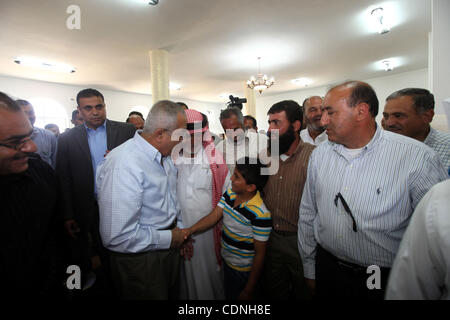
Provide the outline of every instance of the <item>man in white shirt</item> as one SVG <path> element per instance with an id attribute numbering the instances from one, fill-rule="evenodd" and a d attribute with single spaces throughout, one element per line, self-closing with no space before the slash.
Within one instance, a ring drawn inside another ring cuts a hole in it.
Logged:
<path id="1" fill-rule="evenodd" d="M 318 96 L 312 96 L 304 100 L 303 104 L 304 118 L 306 125 L 305 129 L 301 130 L 300 135 L 303 142 L 309 143 L 316 146 L 325 141 L 327 141 L 328 138 L 324 128 L 320 123 L 322 113 L 321 106 L 322 108 L 323 99 Z"/>
<path id="2" fill-rule="evenodd" d="M 426 299 L 434 300 L 441 299 L 450 300 L 450 254 L 450 216 L 449 212 L 450 204 L 450 180 L 448 179 L 432 187 L 418 205 L 403 238 L 390 275 L 386 296 L 387 300 Z"/>
<path id="3" fill-rule="evenodd" d="M 234 172 L 235 164 L 236 161 L 247 156 L 251 158 L 255 158 L 259 156 L 261 152 L 267 150 L 267 136 L 249 130 L 244 132 L 244 118 L 241 110 L 237 107 L 230 107 L 223 110 L 220 115 L 220 121 L 225 132 L 226 139 L 220 142 L 216 147 L 223 155 L 230 173 Z"/>
<path id="4" fill-rule="evenodd" d="M 326 128 L 329 140 L 319 145 L 313 152 L 309 162 L 306 182 L 302 197 L 299 213 L 298 244 L 308 285 L 314 290 L 315 284 L 318 298 L 358 299 L 383 300 L 388 275 L 402 238 L 415 207 L 432 186 L 446 179 L 447 175 L 436 153 L 424 144 L 409 138 L 383 130 L 376 125 L 375 118 L 378 112 L 378 99 L 372 87 L 366 83 L 358 81 L 349 81 L 330 89 L 326 95 L 323 106 L 322 123 Z M 378 266 L 379 285 L 370 287 L 371 266 Z"/>
<path id="5" fill-rule="evenodd" d="M 184 238 L 181 230 L 184 226 L 177 201 L 176 190 L 177 171 L 170 157 L 171 151 L 179 141 L 171 138 L 173 132 L 177 129 L 186 128 L 186 116 L 182 107 L 170 101 L 160 101 L 153 106 L 148 115 L 143 131 L 137 131 L 134 137 L 111 151 L 97 169 L 97 190 L 100 215 L 100 233 L 104 246 L 110 251 L 112 274 L 119 297 L 127 299 L 178 299 L 179 287 L 180 257 L 178 248 L 183 244 Z"/>
<path id="6" fill-rule="evenodd" d="M 208 126 L 208 119 L 205 115 L 195 110 L 189 109 L 185 111 L 187 118 L 187 129 L 191 135 L 190 139 L 186 139 L 182 145 L 183 149 L 179 157 L 174 161 L 178 171 L 177 195 L 181 210 L 183 222 L 186 227 L 190 227 L 214 210 L 230 180 L 227 167 L 221 154 L 215 148 Z M 225 298 L 220 248 L 221 225 L 219 223 L 216 227 L 191 237 L 195 240 L 194 254 L 192 258 L 184 261 L 181 276 L 181 290 L 180 299 L 193 300 L 221 300 Z"/>

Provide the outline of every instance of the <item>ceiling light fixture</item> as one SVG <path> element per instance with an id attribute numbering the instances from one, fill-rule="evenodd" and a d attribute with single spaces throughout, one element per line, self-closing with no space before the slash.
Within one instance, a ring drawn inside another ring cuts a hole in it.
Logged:
<path id="1" fill-rule="evenodd" d="M 14 62 L 21 65 L 26 66 L 33 67 L 37 67 L 52 71 L 59 72 L 73 73 L 76 71 L 74 67 L 66 64 L 52 62 L 41 60 L 36 58 L 28 57 L 19 57 L 14 59 Z"/>
<path id="2" fill-rule="evenodd" d="M 394 69 L 390 61 L 389 60 L 385 60 L 381 63 L 384 65 L 384 70 L 388 72 L 393 70 Z"/>
<path id="3" fill-rule="evenodd" d="M 374 9 L 371 11 L 371 15 L 375 21 L 376 21 L 379 34 L 385 34 L 389 32 L 390 31 L 390 27 L 387 23 L 384 15 L 384 11 L 383 8 L 379 7 L 375 9 Z"/>
<path id="4" fill-rule="evenodd" d="M 181 85 L 180 85 L 176 83 L 170 82 L 169 85 L 169 89 L 172 90 L 181 90 Z"/>
<path id="5" fill-rule="evenodd" d="M 307 87 L 311 84 L 312 84 L 312 80 L 307 78 L 300 78 L 292 80 L 292 84 L 293 82 L 294 84 L 302 86 Z"/>
<path id="6" fill-rule="evenodd" d="M 150 0 L 148 4 L 151 5 L 157 5 L 159 2 L 159 0 Z"/>
<path id="7" fill-rule="evenodd" d="M 262 91 L 267 89 L 273 85 L 275 81 L 273 77 L 272 76 L 269 80 L 266 74 L 263 75 L 260 71 L 260 63 L 261 57 L 258 57 L 258 73 L 256 79 L 253 75 L 247 82 L 247 84 L 248 88 L 253 89 L 258 91 L 261 95 Z"/>

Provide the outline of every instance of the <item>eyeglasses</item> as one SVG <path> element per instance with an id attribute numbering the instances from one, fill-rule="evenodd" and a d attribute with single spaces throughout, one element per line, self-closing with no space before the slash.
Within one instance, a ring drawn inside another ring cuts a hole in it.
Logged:
<path id="1" fill-rule="evenodd" d="M 348 205 L 341 193 L 339 192 L 336 196 L 334 200 L 335 205 L 337 208 L 338 201 L 340 198 L 346 212 L 350 215 L 351 218 L 353 223 L 353 231 L 357 233 L 357 229 L 356 222 Z"/>
<path id="2" fill-rule="evenodd" d="M 12 149 L 17 151 L 22 149 L 27 143 L 31 141 L 31 137 L 27 137 L 16 143 L 12 144 L 6 144 L 0 143 L 0 146 Z"/>

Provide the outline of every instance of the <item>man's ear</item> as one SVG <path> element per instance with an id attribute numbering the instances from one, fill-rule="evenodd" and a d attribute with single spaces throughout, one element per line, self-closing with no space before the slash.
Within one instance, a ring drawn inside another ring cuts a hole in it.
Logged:
<path id="1" fill-rule="evenodd" d="M 293 125 L 294 131 L 294 132 L 298 132 L 300 130 L 301 126 L 302 125 L 300 120 L 295 120 L 292 125 Z"/>
<path id="2" fill-rule="evenodd" d="M 159 128 L 154 131 L 153 135 L 157 141 L 160 141 L 163 137 L 163 136 L 165 130 L 161 128 Z"/>
<path id="3" fill-rule="evenodd" d="M 370 116 L 370 107 L 367 103 L 363 102 L 360 103 L 355 106 L 357 113 L 357 119 L 360 120 L 367 118 L 367 116 Z"/>
<path id="4" fill-rule="evenodd" d="M 420 115 L 425 122 L 430 123 L 432 122 L 434 115 L 434 110 L 432 109 L 428 109 L 430 110 L 427 110 Z"/>

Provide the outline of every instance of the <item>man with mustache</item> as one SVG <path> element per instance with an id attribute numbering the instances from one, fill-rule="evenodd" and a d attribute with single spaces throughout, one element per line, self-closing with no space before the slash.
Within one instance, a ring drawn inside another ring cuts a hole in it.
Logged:
<path id="1" fill-rule="evenodd" d="M 57 150 L 57 140 L 54 134 L 53 134 L 47 130 L 40 128 L 34 126 L 36 119 L 35 111 L 31 103 L 25 100 L 20 99 L 15 102 L 20 106 L 27 116 L 30 122 L 33 127 L 33 131 L 32 140 L 36 144 L 37 148 L 36 154 L 37 152 L 43 160 L 55 168 L 56 156 Z"/>
<path id="2" fill-rule="evenodd" d="M 325 130 L 320 124 L 321 117 L 322 113 L 321 108 L 323 100 L 320 96 L 312 96 L 304 100 L 303 107 L 304 115 L 304 119 L 306 123 L 306 129 L 300 130 L 300 136 L 303 141 L 311 144 L 316 146 L 323 142 L 327 140 L 327 136 Z"/>
<path id="3" fill-rule="evenodd" d="M 263 200 L 272 215 L 273 223 L 272 231 L 267 246 L 263 280 L 263 284 L 266 297 L 272 299 L 308 299 L 310 296 L 303 277 L 302 265 L 297 245 L 297 238 L 299 207 L 305 181 L 309 158 L 315 146 L 306 143 L 301 140 L 299 134 L 303 117 L 302 109 L 297 102 L 290 100 L 275 103 L 268 112 L 269 118 L 269 147 L 272 154 L 280 154 L 279 169 L 276 174 L 270 176 L 264 190 Z M 272 149 L 276 144 L 273 136 L 274 130 L 278 130 L 279 134 L 278 142 L 279 148 L 279 153 Z"/>
<path id="4" fill-rule="evenodd" d="M 60 135 L 58 140 L 57 163 L 56 170 L 61 186 L 61 193 L 63 205 L 64 224 L 71 241 L 71 264 L 79 265 L 82 271 L 82 280 L 85 280 L 88 273 L 91 280 L 95 277 L 93 270 L 98 270 L 100 274 L 108 273 L 108 255 L 101 242 L 99 233 L 98 208 L 96 196 L 95 179 L 96 169 L 107 153 L 111 150 L 134 136 L 136 128 L 132 125 L 106 119 L 106 106 L 103 95 L 95 89 L 84 89 L 77 94 L 78 111 L 84 120 L 84 124 L 79 125 Z M 105 285 L 104 289 L 107 294 L 109 285 Z M 100 268 L 103 264 L 104 268 Z"/>
<path id="5" fill-rule="evenodd" d="M 225 132 L 226 139 L 219 142 L 216 147 L 222 154 L 227 165 L 230 173 L 234 172 L 236 161 L 247 156 L 251 158 L 257 158 L 261 152 L 267 150 L 267 136 L 254 132 L 250 130 L 244 131 L 244 117 L 241 111 L 238 107 L 229 107 L 221 111 L 220 120 L 222 126 Z"/>
<path id="6" fill-rule="evenodd" d="M 37 298 L 55 294 L 55 290 L 60 282 L 56 278 L 56 264 L 55 229 L 59 212 L 57 205 L 58 193 L 56 176 L 53 169 L 35 153 L 37 149 L 36 145 L 31 138 L 34 131 L 32 126 L 26 115 L 18 104 L 5 94 L 0 92 L 0 193 L 2 201 L 2 206 L 0 219 L 0 270 L 2 276 L 2 290 L 10 297 L 24 297 Z"/>
<path id="7" fill-rule="evenodd" d="M 381 129 L 375 121 L 378 111 L 378 99 L 370 84 L 358 81 L 349 81 L 330 89 L 326 95 L 323 103 L 322 124 L 326 128 L 329 141 L 319 145 L 311 155 L 307 177 L 300 207 L 298 237 L 299 249 L 303 263 L 304 275 L 311 290 L 315 290 L 318 299 L 378 300 L 383 299 L 389 272 L 403 235 L 416 205 L 430 188 L 447 177 L 437 154 L 422 143 Z"/>
<path id="8" fill-rule="evenodd" d="M 386 130 L 401 134 L 417 140 L 423 142 L 438 153 L 444 166 L 450 175 L 450 134 L 436 130 L 430 126 L 432 120 L 434 115 L 434 104 L 435 106 L 434 96 L 427 89 L 413 88 L 407 88 L 395 92 L 387 97 L 383 115 L 386 125 Z"/>

